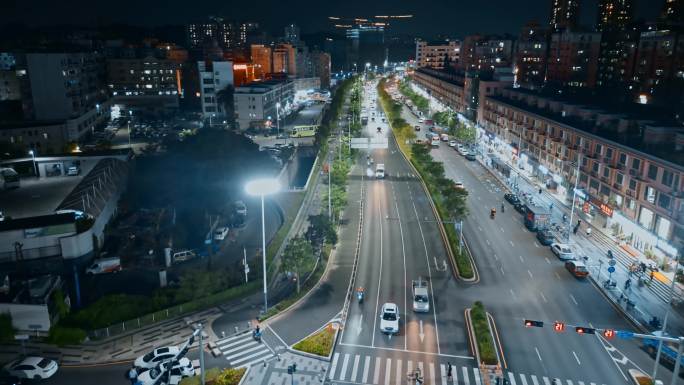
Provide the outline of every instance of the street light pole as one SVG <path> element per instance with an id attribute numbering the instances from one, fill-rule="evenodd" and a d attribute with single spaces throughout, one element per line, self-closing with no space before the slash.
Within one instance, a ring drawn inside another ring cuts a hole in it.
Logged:
<path id="1" fill-rule="evenodd" d="M 266 253 L 265 230 L 265 219 L 264 200 L 264 196 L 262 193 L 261 198 L 261 211 L 262 233 L 262 254 L 263 276 L 263 282 L 264 304 L 264 313 L 266 313 L 268 309 L 267 288 L 267 280 L 266 257 Z"/>
<path id="2" fill-rule="evenodd" d="M 29 153 L 31 155 L 33 164 L 34 172 L 35 176 L 38 177 L 39 177 L 37 168 L 35 158 L 35 154 L 34 150 L 30 150 Z"/>
<path id="3" fill-rule="evenodd" d="M 663 336 L 665 333 L 672 303 L 674 296 L 675 277 L 673 277 L 672 282 L 670 288 L 670 298 L 668 302 L 665 314 L 661 331 Z M 658 348 L 656 354 L 654 367 L 652 376 L 651 378 L 655 381 L 660 360 L 662 348 L 663 341 L 661 339 L 658 344 Z M 674 376 L 677 376 L 677 371 L 675 369 Z M 680 353 L 682 346 L 680 342 Z"/>
<path id="4" fill-rule="evenodd" d="M 332 214 L 331 193 L 331 183 L 332 163 L 332 152 L 329 156 L 328 178 L 328 214 L 329 220 L 333 221 L 332 220 Z"/>
<path id="5" fill-rule="evenodd" d="M 279 130 L 279 114 L 280 102 L 277 102 L 276 105 L 277 124 L 277 136 L 276 138 L 280 135 Z"/>
<path id="6" fill-rule="evenodd" d="M 129 148 L 131 148 L 131 128 L 132 112 L 133 111 L 129 110 L 128 131 L 128 140 Z"/>

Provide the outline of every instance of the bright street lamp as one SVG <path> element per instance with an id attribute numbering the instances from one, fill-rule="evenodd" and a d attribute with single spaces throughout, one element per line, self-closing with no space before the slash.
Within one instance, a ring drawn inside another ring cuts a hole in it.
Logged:
<path id="1" fill-rule="evenodd" d="M 34 172 L 36 177 L 40 176 L 38 174 L 37 165 L 36 167 L 35 153 L 33 150 L 29 150 L 29 155 L 31 155 L 33 163 Z"/>
<path id="2" fill-rule="evenodd" d="M 131 128 L 130 126 L 132 118 L 133 113 L 132 110 L 129 110 L 128 130 L 128 135 L 129 149 L 132 147 L 131 142 Z"/>
<path id="3" fill-rule="evenodd" d="M 247 194 L 254 196 L 259 196 L 261 199 L 261 211 L 262 233 L 262 254 L 263 276 L 264 309 L 264 313 L 268 310 L 267 291 L 266 253 L 265 230 L 264 199 L 266 195 L 274 194 L 280 190 L 280 184 L 276 178 L 264 178 L 262 179 L 258 179 L 248 182 L 245 187 Z"/>

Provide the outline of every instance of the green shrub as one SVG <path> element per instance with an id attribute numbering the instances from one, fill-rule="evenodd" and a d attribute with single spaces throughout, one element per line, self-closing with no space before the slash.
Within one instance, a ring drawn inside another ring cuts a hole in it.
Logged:
<path id="1" fill-rule="evenodd" d="M 324 357 L 328 356 L 333 346 L 335 331 L 327 327 L 317 333 L 310 336 L 294 345 L 294 349 L 305 352 L 318 355 Z"/>
<path id="2" fill-rule="evenodd" d="M 235 369 L 231 368 L 221 370 L 221 369 L 215 367 L 207 370 L 205 373 L 205 380 L 207 385 L 237 385 L 245 374 L 247 368 L 239 368 Z M 187 377 L 181 380 L 180 385 L 200 385 L 201 379 L 200 374 L 192 377 Z"/>
<path id="3" fill-rule="evenodd" d="M 154 311 L 152 299 L 148 297 L 136 295 L 115 294 L 102 297 L 102 298 L 90 305 L 78 311 L 67 316 L 63 322 L 64 326 L 81 328 L 88 330 L 106 327 L 118 322 L 129 320 Z"/>
<path id="4" fill-rule="evenodd" d="M 72 345 L 79 344 L 84 341 L 86 337 L 86 333 L 83 329 L 77 328 L 73 328 L 58 326 L 53 326 L 50 330 L 48 337 L 46 342 L 59 346 Z"/>
<path id="5" fill-rule="evenodd" d="M 483 304 L 479 301 L 476 301 L 471 309 L 470 314 L 472 325 L 475 335 L 477 346 L 480 354 L 480 358 L 486 365 L 494 365 L 498 364 L 498 360 L 487 317 Z"/>

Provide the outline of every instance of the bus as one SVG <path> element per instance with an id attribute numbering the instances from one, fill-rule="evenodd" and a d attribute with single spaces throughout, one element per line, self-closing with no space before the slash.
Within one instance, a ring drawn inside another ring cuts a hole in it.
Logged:
<path id="1" fill-rule="evenodd" d="M 295 138 L 308 137 L 314 137 L 318 128 L 318 125 L 301 125 L 299 126 L 294 126 L 290 134 L 290 137 Z"/>
<path id="2" fill-rule="evenodd" d="M 18 173 L 14 169 L 10 168 L 0 168 L 0 189 L 5 189 L 20 188 L 20 179 Z"/>

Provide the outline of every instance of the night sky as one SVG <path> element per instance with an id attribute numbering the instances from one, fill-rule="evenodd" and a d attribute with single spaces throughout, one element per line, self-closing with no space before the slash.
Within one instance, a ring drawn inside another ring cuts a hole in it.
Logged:
<path id="1" fill-rule="evenodd" d="M 0 0 L 0 23 L 19 22 L 38 26 L 64 24 L 94 25 L 98 23 L 128 23 L 144 26 L 155 26 L 169 24 L 184 24 L 189 21 L 200 20 L 208 15 L 220 15 L 229 19 L 258 21 L 267 29 L 278 34 L 286 23 L 296 22 L 305 34 L 329 29 L 327 17 L 331 15 L 364 17 L 382 14 L 414 14 L 413 20 L 392 25 L 393 32 L 429 37 L 441 34 L 459 37 L 475 32 L 496 33 L 510 32 L 516 34 L 527 20 L 537 20 L 545 24 L 548 18 L 551 0 L 342 0 L 263 0 L 249 1 L 221 0 L 207 1 L 167 0 Z M 652 21 L 659 13 L 664 0 L 635 0 L 635 15 Z M 597 0 L 583 0 L 582 5 L 582 25 L 594 26 Z"/>

